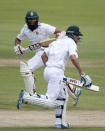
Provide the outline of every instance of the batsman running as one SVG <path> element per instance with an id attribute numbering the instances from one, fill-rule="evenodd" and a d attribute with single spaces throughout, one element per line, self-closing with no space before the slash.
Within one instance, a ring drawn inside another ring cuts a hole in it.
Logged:
<path id="1" fill-rule="evenodd" d="M 40 67 L 44 66 L 43 62 L 41 58 L 42 53 L 43 55 L 43 49 L 39 46 L 38 42 L 39 44 L 42 40 L 43 41 L 51 39 L 49 37 L 50 34 L 55 34 L 56 37 L 58 37 L 58 35 L 61 31 L 57 29 L 55 29 L 57 28 L 48 24 L 42 23 L 39 22 L 39 17 L 36 11 L 32 10 L 29 10 L 26 14 L 26 15 L 25 19 L 26 23 L 22 29 L 21 30 L 20 35 L 19 33 L 15 41 L 14 51 L 16 54 L 17 55 L 22 55 L 25 51 L 25 47 L 24 49 L 21 45 L 21 41 L 25 39 L 27 36 L 28 40 L 33 44 L 30 47 L 31 50 L 35 50 L 36 52 L 36 54 L 30 59 L 25 63 L 26 62 L 20 62 L 20 72 L 24 80 L 25 86 L 27 92 L 32 95 L 36 95 L 35 90 L 36 88 L 34 76 L 33 72 Z M 74 100 L 74 105 L 76 105 L 78 101 L 78 98 L 81 93 L 81 90 L 77 88 L 76 88 L 71 85 L 70 91 L 71 89 L 71 95 Z"/>
<path id="2" fill-rule="evenodd" d="M 80 40 L 80 36 L 82 36 L 82 34 L 79 30 L 79 27 L 77 26 L 70 26 L 66 31 L 66 37 L 65 35 L 62 39 L 58 39 L 50 44 L 50 46 L 44 50 L 44 52 L 41 57 L 42 57 L 43 62 L 45 65 L 44 73 L 44 77 L 48 84 L 47 89 L 46 95 L 42 95 L 32 96 L 28 94 L 23 89 L 21 92 L 19 98 L 18 104 L 18 108 L 20 108 L 22 104 L 22 103 L 27 104 L 37 105 L 37 106 L 49 108 L 56 108 L 56 112 L 55 128 L 60 129 L 68 128 L 70 127 L 70 123 L 66 123 L 66 110 L 68 95 L 66 85 L 64 84 L 63 80 L 66 62 L 67 62 L 68 58 L 70 59 L 78 71 L 79 72 L 81 81 L 84 83 L 84 87 L 87 88 L 85 87 L 91 86 L 92 82 L 91 78 L 83 72 L 81 68 L 78 60 L 77 45 L 78 41 Z M 69 83 L 67 86 L 70 86 Z"/>

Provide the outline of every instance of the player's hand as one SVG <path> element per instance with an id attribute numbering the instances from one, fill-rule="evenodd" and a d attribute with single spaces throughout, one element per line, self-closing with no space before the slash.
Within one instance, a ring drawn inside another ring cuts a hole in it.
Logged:
<path id="1" fill-rule="evenodd" d="M 67 34 L 65 33 L 67 32 L 63 31 L 59 33 L 58 32 L 58 37 L 56 38 L 61 39 Z"/>
<path id="2" fill-rule="evenodd" d="M 21 55 L 25 52 L 25 48 L 24 48 L 18 44 L 15 46 L 14 47 L 14 51 L 16 55 Z"/>
<path id="3" fill-rule="evenodd" d="M 80 76 L 80 80 L 82 84 L 83 82 L 83 87 L 88 87 L 92 85 L 92 81 L 90 77 L 90 76 L 84 74 Z"/>

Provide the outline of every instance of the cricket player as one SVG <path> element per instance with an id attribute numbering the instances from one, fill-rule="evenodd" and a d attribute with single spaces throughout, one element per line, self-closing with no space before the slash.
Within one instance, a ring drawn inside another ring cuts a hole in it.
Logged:
<path id="1" fill-rule="evenodd" d="M 30 11 L 27 11 L 25 19 L 26 24 L 25 24 L 21 30 L 20 34 L 18 34 L 16 39 L 15 42 L 14 51 L 16 54 L 17 55 L 22 55 L 24 53 L 25 47 L 24 49 L 21 45 L 21 41 L 23 40 L 27 37 L 29 41 L 30 41 L 32 45 L 36 43 L 36 47 L 38 42 L 39 44 L 42 41 L 51 39 L 49 37 L 50 34 L 55 34 L 56 38 L 58 35 L 58 33 L 62 32 L 61 31 L 57 29 L 55 29 L 57 28 L 48 24 L 42 23 L 39 22 L 39 17 L 36 11 L 32 10 L 28 10 Z M 20 70 L 21 74 L 24 79 L 26 89 L 27 93 L 28 91 L 32 96 L 35 90 L 36 87 L 35 84 L 33 72 L 40 67 L 44 66 L 44 65 L 42 61 L 41 56 L 43 52 L 43 49 L 39 48 L 40 49 L 36 49 L 36 52 L 34 56 L 25 63 L 24 62 L 20 62 Z M 30 72 L 31 70 L 30 76 L 27 73 L 26 75 L 21 72 L 21 68 L 24 68 L 24 65 L 27 64 L 29 68 Z M 31 50 L 35 50 L 33 45 L 32 47 L 31 45 Z M 30 82 L 30 77 L 33 79 Z M 30 84 L 28 83 L 32 83 Z M 32 85 L 32 88 L 31 86 Z M 33 90 L 34 88 L 34 91 Z"/>
<path id="2" fill-rule="evenodd" d="M 17 55 L 22 55 L 24 53 L 25 47 L 24 49 L 21 45 L 21 41 L 25 39 L 27 37 L 32 44 L 35 44 L 35 42 L 37 47 L 37 43 L 38 43 L 45 40 L 49 40 L 49 35 L 54 33 L 57 38 L 58 36 L 61 31 L 57 29 L 56 28 L 56 27 L 43 23 L 40 23 L 39 21 L 39 17 L 36 11 L 32 10 L 29 10 L 26 14 L 26 15 L 25 19 L 26 23 L 19 34 L 18 35 L 15 41 L 14 51 L 16 54 Z M 42 61 L 41 56 L 43 53 L 43 49 L 41 48 L 37 48 L 39 49 L 36 49 L 36 54 L 30 59 L 25 63 L 24 62 L 20 62 L 20 72 L 22 76 L 24 79 L 25 87 L 27 92 L 32 95 L 35 95 L 35 90 L 36 88 L 34 76 L 33 72 L 40 67 L 44 66 L 43 62 Z M 81 90 L 77 88 L 76 88 L 71 85 L 70 87 L 71 89 L 71 95 L 74 100 L 73 106 L 77 105 L 78 99 L 81 93 Z M 34 46 L 31 46 L 31 50 L 34 50 L 35 48 Z M 29 69 L 27 70 L 26 71 L 26 66 Z"/>
<path id="3" fill-rule="evenodd" d="M 66 62 L 68 59 L 69 58 L 72 62 L 78 71 L 80 75 L 80 78 L 83 83 L 85 88 L 91 85 L 92 83 L 92 81 L 90 77 L 83 72 L 80 66 L 78 59 L 77 44 L 80 39 L 80 36 L 82 36 L 82 34 L 79 30 L 79 27 L 77 26 L 70 26 L 66 31 L 66 36 L 61 39 L 58 39 L 50 44 L 50 46 L 44 50 L 44 52 L 41 57 L 42 57 L 43 62 L 46 66 L 44 70 L 44 77 L 48 84 L 47 89 L 46 95 L 40 95 L 36 97 L 34 96 L 29 95 L 24 91 L 22 90 L 19 97 L 18 106 L 20 108 L 22 103 L 32 104 L 35 105 L 43 107 L 47 107 L 56 108 L 56 113 L 55 128 L 60 129 L 69 128 L 70 124 L 66 123 L 66 112 L 67 100 L 68 98 L 66 85 L 63 82 L 64 73 L 65 69 Z"/>

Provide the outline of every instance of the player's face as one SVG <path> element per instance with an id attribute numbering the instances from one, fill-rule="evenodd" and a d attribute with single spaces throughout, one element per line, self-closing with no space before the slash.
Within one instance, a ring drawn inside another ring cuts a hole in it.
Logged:
<path id="1" fill-rule="evenodd" d="M 80 39 L 80 36 L 78 35 L 74 35 L 74 40 L 77 44 Z"/>
<path id="2" fill-rule="evenodd" d="M 28 23 L 31 25 L 35 25 L 35 22 L 38 20 L 35 18 L 30 18 L 29 20 L 28 18 Z"/>

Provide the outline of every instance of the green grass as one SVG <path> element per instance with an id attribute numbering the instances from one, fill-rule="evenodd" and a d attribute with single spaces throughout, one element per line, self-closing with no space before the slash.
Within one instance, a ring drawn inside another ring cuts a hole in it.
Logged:
<path id="1" fill-rule="evenodd" d="M 0 67 L 1 76 L 2 76 L 0 80 L 1 81 L 0 84 L 1 89 L 0 90 L 0 109 L 3 109 L 16 110 L 16 104 L 18 97 L 19 93 L 21 89 L 25 89 L 24 84 L 23 78 L 20 75 L 19 70 L 19 66 L 7 66 L 3 67 Z M 84 90 L 83 88 L 82 93 L 78 106 L 75 109 L 72 105 L 73 99 L 72 101 L 71 97 L 68 103 L 68 109 L 85 110 L 105 110 L 105 106 L 104 102 L 105 96 L 104 94 L 105 90 L 103 84 L 104 86 L 104 75 L 101 75 L 103 72 L 99 75 L 95 74 L 94 73 L 94 68 L 87 68 L 85 66 L 84 70 L 86 70 L 88 69 L 88 71 L 92 77 L 93 79 L 94 84 L 98 85 L 102 88 L 100 88 L 100 92 L 93 92 L 88 90 Z M 41 68 L 36 71 L 35 70 L 36 80 L 37 92 L 41 94 L 45 94 L 46 90 L 47 84 L 44 80 L 43 75 L 43 68 Z M 66 70 L 65 75 L 67 76 L 71 76 L 78 79 L 79 77 L 73 67 L 70 69 L 67 67 Z M 38 109 L 38 110 L 41 108 L 37 108 L 34 106 L 30 106 L 24 105 L 22 109 L 23 110 L 31 110 Z M 99 70 L 98 66 L 95 70 Z M 104 67 L 103 70 L 105 69 Z M 71 70 L 71 74 L 70 71 L 70 70 Z M 95 102 L 96 101 L 98 102 Z"/>
<path id="2" fill-rule="evenodd" d="M 83 32 L 84 36 L 79 49 L 80 50 L 81 58 L 88 59 L 103 59 L 105 55 L 105 50 L 104 52 L 105 47 L 104 43 L 105 39 L 104 35 L 105 33 L 105 22 L 104 17 L 105 7 L 104 9 L 105 1 L 103 0 L 78 0 L 80 1 L 75 0 L 71 1 L 72 0 L 52 0 L 54 1 L 48 0 L 17 0 L 8 0 L 10 1 L 5 0 L 1 0 L 0 3 L 0 16 L 1 14 L 2 18 L 0 21 L 0 58 L 15 58 L 15 56 L 13 52 L 13 48 L 14 40 L 17 35 L 20 31 L 25 22 L 25 17 L 26 11 L 30 9 L 34 9 L 38 12 L 41 23 L 42 22 L 48 23 L 57 27 L 58 28 L 66 30 L 69 25 L 79 25 L 82 32 Z M 29 41 L 26 39 L 23 43 L 24 46 L 29 45 Z M 29 54 L 25 56 L 27 58 Z"/>

